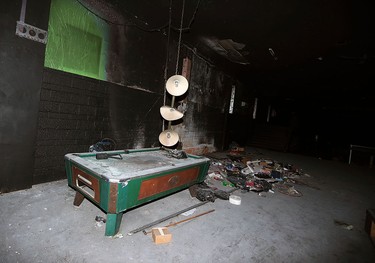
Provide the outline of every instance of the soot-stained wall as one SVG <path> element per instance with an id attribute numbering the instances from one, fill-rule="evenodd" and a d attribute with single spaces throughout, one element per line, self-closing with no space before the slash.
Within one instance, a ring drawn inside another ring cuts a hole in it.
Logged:
<path id="1" fill-rule="evenodd" d="M 39 100 L 42 78 L 45 48 L 44 44 L 15 36 L 16 24 L 20 17 L 21 7 L 22 1 L 0 1 L 0 114 L 0 193 L 31 187 L 33 180 L 34 156 L 36 133 Z M 25 20 L 26 23 L 45 30 L 47 29 L 50 0 L 41 0 L 39 1 L 29 1 L 27 5 Z"/>
<path id="2" fill-rule="evenodd" d="M 164 71 L 166 59 L 167 36 L 161 32 L 149 32 L 130 26 L 111 25 L 109 39 L 105 72 L 107 81 L 82 76 L 49 68 L 43 66 L 45 45 L 14 37 L 14 28 L 20 6 L 14 3 L 14 6 L 4 5 L 5 15 L 1 15 L 1 69 L 4 73 L 1 77 L 1 142 L 1 191 L 9 191 L 28 187 L 32 184 L 65 178 L 64 157 L 65 153 L 88 152 L 89 146 L 105 138 L 115 139 L 117 149 L 159 146 L 158 137 L 162 129 L 162 119 L 158 110 L 164 101 L 165 81 Z M 183 121 L 177 126 L 185 149 L 198 153 L 222 148 L 225 134 L 226 116 L 233 79 L 210 65 L 187 49 L 184 54 L 192 59 L 190 86 L 184 105 L 180 105 L 185 113 Z M 43 10 L 34 11 L 30 14 L 38 15 L 38 19 L 29 21 L 42 28 L 47 28 L 49 1 L 38 1 Z M 175 59 L 176 53 L 174 49 L 169 51 L 170 63 Z M 170 72 L 174 65 L 170 65 L 167 77 L 174 75 Z"/>
<path id="3" fill-rule="evenodd" d="M 224 147 L 225 141 L 226 120 L 229 108 L 231 86 L 235 84 L 234 80 L 223 72 L 211 65 L 201 57 L 196 55 L 187 48 L 183 54 L 191 59 L 191 66 L 189 82 L 189 88 L 184 98 L 183 103 L 177 102 L 176 106 L 181 110 L 186 112 L 181 123 L 173 127 L 179 134 L 183 147 L 186 151 L 198 154 L 220 150 Z"/>
<path id="4" fill-rule="evenodd" d="M 163 93 L 164 89 L 163 70 L 165 60 L 166 38 L 160 34 L 141 31 L 136 28 L 128 28 L 120 26 L 113 26 L 111 30 L 109 54 L 108 59 L 113 61 L 114 68 L 110 60 L 106 69 L 107 75 L 110 81 L 104 81 L 52 69 L 45 68 L 44 73 L 39 114 L 37 144 L 35 158 L 34 182 L 38 183 L 65 177 L 64 162 L 65 153 L 88 152 L 89 146 L 105 138 L 110 138 L 116 141 L 116 149 L 134 148 L 158 146 L 158 136 L 161 131 L 162 125 L 159 109 L 163 102 Z"/>

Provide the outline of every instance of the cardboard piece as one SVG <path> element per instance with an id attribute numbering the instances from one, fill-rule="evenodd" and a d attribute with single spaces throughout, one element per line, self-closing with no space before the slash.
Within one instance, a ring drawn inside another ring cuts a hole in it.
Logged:
<path id="1" fill-rule="evenodd" d="M 171 242 L 172 238 L 172 236 L 168 229 L 169 228 L 164 227 L 160 227 L 158 228 L 153 228 L 152 231 L 152 237 L 155 244 L 160 244 L 167 243 Z"/>

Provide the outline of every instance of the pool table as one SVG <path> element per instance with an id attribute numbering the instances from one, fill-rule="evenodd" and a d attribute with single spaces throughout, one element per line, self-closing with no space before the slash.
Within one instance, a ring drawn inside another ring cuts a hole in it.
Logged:
<path id="1" fill-rule="evenodd" d="M 176 157 L 171 150 L 160 148 L 144 148 L 142 149 L 135 149 L 101 152 L 75 153 L 70 153 L 65 155 L 65 165 L 68 182 L 68 185 L 76 191 L 74 202 L 74 206 L 79 206 L 85 198 L 103 210 L 107 215 L 105 233 L 106 236 L 114 236 L 119 230 L 123 214 L 126 210 L 162 197 L 183 189 L 200 182 L 204 181 L 209 167 L 210 160 L 204 157 L 187 154 L 183 154 L 185 158 Z"/>

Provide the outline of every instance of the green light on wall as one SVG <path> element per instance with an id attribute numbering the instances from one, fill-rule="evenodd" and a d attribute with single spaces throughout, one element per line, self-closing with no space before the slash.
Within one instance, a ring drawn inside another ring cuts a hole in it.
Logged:
<path id="1" fill-rule="evenodd" d="M 50 15 L 48 29 L 48 40 L 45 57 L 45 67 L 56 69 L 76 74 L 103 80 L 106 80 L 106 73 L 105 69 L 107 61 L 108 37 L 109 28 L 106 23 L 83 7 L 76 0 L 51 0 Z"/>

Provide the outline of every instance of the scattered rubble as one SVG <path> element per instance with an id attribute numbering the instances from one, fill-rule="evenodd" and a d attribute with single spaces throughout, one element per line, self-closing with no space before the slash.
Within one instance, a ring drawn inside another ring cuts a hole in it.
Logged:
<path id="1" fill-rule="evenodd" d="M 205 182 L 200 187 L 201 189 L 192 195 L 197 197 L 201 201 L 213 200 L 217 197 L 228 200 L 229 197 L 218 195 L 218 187 L 213 186 L 218 182 L 225 187 L 233 187 L 241 189 L 242 192 L 256 192 L 260 196 L 265 196 L 265 192 L 273 193 L 276 191 L 294 197 L 302 197 L 302 192 L 294 187 L 301 185 L 321 190 L 308 181 L 312 179 L 310 175 L 304 173 L 303 170 L 291 164 L 279 162 L 275 160 L 264 158 L 255 158 L 250 154 L 246 153 L 244 148 L 237 145 L 233 145 L 224 158 L 218 158 L 211 155 L 205 156 L 211 159 L 211 164 Z"/>

